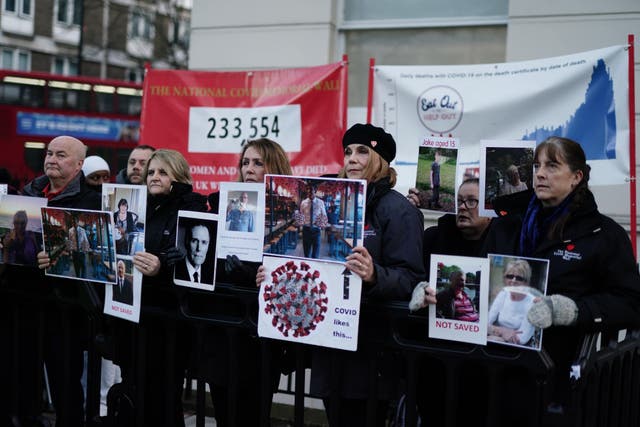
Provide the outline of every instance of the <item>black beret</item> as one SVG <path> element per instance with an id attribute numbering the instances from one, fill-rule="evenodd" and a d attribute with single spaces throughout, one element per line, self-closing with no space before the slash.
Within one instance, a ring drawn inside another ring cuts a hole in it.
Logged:
<path id="1" fill-rule="evenodd" d="M 381 128 L 368 124 L 355 124 L 344 133 L 342 144 L 344 149 L 351 144 L 359 144 L 367 146 L 373 150 L 389 163 L 395 158 L 396 152 L 396 144 L 392 136 Z"/>

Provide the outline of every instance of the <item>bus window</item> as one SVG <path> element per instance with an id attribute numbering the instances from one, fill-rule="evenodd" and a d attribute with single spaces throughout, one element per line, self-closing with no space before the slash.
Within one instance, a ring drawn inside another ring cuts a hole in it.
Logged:
<path id="1" fill-rule="evenodd" d="M 114 109 L 114 95 L 107 93 L 96 93 L 96 111 L 102 113 L 113 113 Z"/>
<path id="2" fill-rule="evenodd" d="M 14 84 L 1 83 L 0 88 L 0 99 L 3 104 L 19 104 L 21 96 L 20 93 L 21 86 Z"/>
<path id="3" fill-rule="evenodd" d="M 140 115 L 141 111 L 141 97 L 135 96 L 119 95 L 118 102 L 118 113 L 123 114 L 135 116 Z"/>
<path id="4" fill-rule="evenodd" d="M 22 105 L 34 108 L 41 108 L 44 104 L 44 87 L 32 86 L 24 86 L 22 92 Z"/>
<path id="5" fill-rule="evenodd" d="M 90 101 L 90 92 L 55 88 L 50 88 L 49 93 L 49 108 L 62 109 L 68 109 L 80 111 L 89 111 Z"/>
<path id="6" fill-rule="evenodd" d="M 44 92 L 43 87 L 34 86 L 9 83 L 0 83 L 0 103 L 26 106 L 31 107 L 41 107 L 43 102 Z"/>
<path id="7" fill-rule="evenodd" d="M 141 113 L 141 104 L 142 98 L 138 95 L 129 95 L 119 94 L 118 99 L 118 113 L 123 114 L 135 116 L 139 116 Z"/>
<path id="8" fill-rule="evenodd" d="M 33 143 L 25 142 L 24 145 L 24 160 L 25 164 L 29 169 L 31 171 L 37 175 L 40 175 L 43 171 L 43 166 L 46 153 L 46 143 Z"/>

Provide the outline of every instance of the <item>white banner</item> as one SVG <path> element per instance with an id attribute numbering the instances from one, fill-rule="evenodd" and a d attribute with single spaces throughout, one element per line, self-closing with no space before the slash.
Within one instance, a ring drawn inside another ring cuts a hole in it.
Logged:
<path id="1" fill-rule="evenodd" d="M 261 138 L 270 138 L 278 141 L 286 152 L 299 152 L 301 148 L 301 119 L 300 104 L 256 107 L 247 108 L 189 107 L 189 129 L 188 150 L 192 153 L 236 153 L 240 151 L 241 143 L 246 140 Z"/>
<path id="2" fill-rule="evenodd" d="M 399 171 L 398 190 L 404 194 L 415 182 L 418 152 L 417 146 L 428 136 L 456 137 L 461 141 L 459 165 L 477 164 L 480 157 L 480 140 L 534 140 L 539 142 L 552 135 L 568 137 L 582 144 L 592 170 L 590 185 L 609 185 L 624 184 L 629 171 L 628 63 L 626 46 L 615 46 L 607 48 L 559 57 L 519 62 L 492 64 L 437 66 L 375 66 L 374 86 L 373 123 L 384 128 L 394 136 L 399 147 L 394 167 Z"/>

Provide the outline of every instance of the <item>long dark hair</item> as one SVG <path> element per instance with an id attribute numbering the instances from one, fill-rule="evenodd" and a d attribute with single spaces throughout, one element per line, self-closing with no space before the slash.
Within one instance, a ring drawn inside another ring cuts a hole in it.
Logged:
<path id="1" fill-rule="evenodd" d="M 544 151 L 549 159 L 556 162 L 566 163 L 572 172 L 582 171 L 583 176 L 582 180 L 573 189 L 571 202 L 566 213 L 561 216 L 550 226 L 548 236 L 550 238 L 561 238 L 566 222 L 583 206 L 589 192 L 588 185 L 588 181 L 590 177 L 590 167 L 586 162 L 586 156 L 580 144 L 570 139 L 562 137 L 552 136 L 540 143 L 536 148 L 534 154 L 534 162 L 537 162 L 540 154 Z"/>

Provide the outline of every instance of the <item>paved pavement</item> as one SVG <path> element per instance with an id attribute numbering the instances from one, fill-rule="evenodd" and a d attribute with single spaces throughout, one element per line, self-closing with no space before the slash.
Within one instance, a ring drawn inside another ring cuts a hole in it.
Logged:
<path id="1" fill-rule="evenodd" d="M 195 414 L 189 415 L 191 414 L 185 414 L 185 427 L 195 427 L 196 425 L 196 418 Z M 205 427 L 215 427 L 217 424 L 214 418 L 210 417 L 206 417 L 205 420 Z"/>

